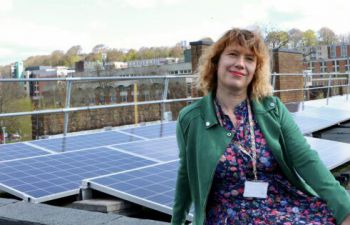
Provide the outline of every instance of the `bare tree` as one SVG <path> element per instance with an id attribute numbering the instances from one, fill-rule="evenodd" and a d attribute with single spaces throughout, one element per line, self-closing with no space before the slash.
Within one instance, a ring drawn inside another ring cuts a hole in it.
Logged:
<path id="1" fill-rule="evenodd" d="M 288 31 L 289 41 L 289 43 L 293 49 L 298 49 L 302 47 L 303 32 L 299 29 L 297 28 L 293 28 Z"/>
<path id="2" fill-rule="evenodd" d="M 319 42 L 324 45 L 331 45 L 336 43 L 337 41 L 337 37 L 334 32 L 330 28 L 326 27 L 322 27 L 318 32 L 319 38 Z"/>

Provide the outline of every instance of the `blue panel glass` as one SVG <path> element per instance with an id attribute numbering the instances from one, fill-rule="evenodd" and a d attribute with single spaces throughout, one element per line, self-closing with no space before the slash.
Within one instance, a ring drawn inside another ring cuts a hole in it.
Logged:
<path id="1" fill-rule="evenodd" d="M 104 187 L 108 187 L 109 190 L 114 190 L 115 196 L 122 197 L 126 193 L 134 199 L 134 202 L 140 204 L 140 201 L 144 201 L 145 206 L 152 208 L 152 206 L 148 203 L 153 202 L 156 206 L 162 205 L 168 207 L 172 207 L 174 193 L 175 189 L 178 165 L 178 161 L 175 161 L 140 169 L 118 174 L 108 176 L 100 178 L 93 179 L 89 182 L 94 183 L 93 187 L 102 187 L 97 189 L 102 192 Z M 128 199 L 129 201 L 133 201 L 132 199 Z"/>
<path id="2" fill-rule="evenodd" d="M 41 140 L 30 142 L 33 144 L 50 150 L 59 152 L 72 151 L 90 148 L 94 148 L 104 146 L 135 141 L 141 139 L 134 136 L 112 131 L 107 131 L 109 132 L 104 131 L 99 133 L 79 135 L 75 136 L 71 136 L 64 138 L 58 138 Z"/>
<path id="3" fill-rule="evenodd" d="M 144 156 L 164 162 L 173 160 L 178 158 L 179 151 L 178 148 L 177 142 L 175 137 L 169 137 L 165 138 L 162 138 L 150 140 L 146 140 L 129 143 L 111 146 L 113 147 L 139 155 Z"/>
<path id="4" fill-rule="evenodd" d="M 13 144 L 8 144 L 0 145 L 0 161 L 4 161 L 22 158 L 24 158 L 36 156 L 49 154 L 49 153 L 34 147 L 27 145 L 23 143 L 15 143 Z"/>
<path id="5" fill-rule="evenodd" d="M 53 154 L 45 156 L 1 163 L 0 172 L 0 183 L 13 189 L 31 196 L 35 198 L 40 198 L 49 195 L 54 195 L 63 192 L 79 189 L 82 179 L 90 178 L 107 174 L 138 168 L 146 165 L 150 165 L 156 162 L 106 148 L 102 147 L 101 148 L 78 151 L 74 151 L 57 154 Z M 35 174 L 31 173 L 35 169 Z"/>
<path id="6" fill-rule="evenodd" d="M 176 133 L 176 122 L 169 122 L 167 123 L 156 124 L 154 125 L 143 126 L 132 128 L 124 129 L 121 131 L 146 138 L 150 138 L 150 139 L 170 136 L 174 136 Z"/>

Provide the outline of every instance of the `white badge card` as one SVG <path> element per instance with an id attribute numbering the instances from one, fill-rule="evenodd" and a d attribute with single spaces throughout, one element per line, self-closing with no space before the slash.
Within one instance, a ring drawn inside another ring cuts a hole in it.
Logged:
<path id="1" fill-rule="evenodd" d="M 267 198 L 268 184 L 267 182 L 257 181 L 245 181 L 245 184 L 243 196 L 246 197 L 265 198 Z"/>

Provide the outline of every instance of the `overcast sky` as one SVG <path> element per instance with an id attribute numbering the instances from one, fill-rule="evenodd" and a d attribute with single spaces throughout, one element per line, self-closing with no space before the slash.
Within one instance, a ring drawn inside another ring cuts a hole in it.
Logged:
<path id="1" fill-rule="evenodd" d="M 308 29 L 318 30 L 324 26 L 329 27 L 338 34 L 346 34 L 350 32 L 348 22 L 350 18 L 350 1 L 345 0 L 224 0 L 104 0 L 0 0 L 0 65 L 8 64 L 18 60 L 23 60 L 32 55 L 49 54 L 55 50 L 67 50 L 74 45 L 81 45 L 84 52 L 90 52 L 93 47 L 98 44 L 104 44 L 112 48 L 121 48 L 125 49 L 155 46 L 172 46 L 183 40 L 188 42 L 198 40 L 204 37 L 211 37 L 214 41 L 227 30 L 232 27 L 241 27 L 246 28 L 255 25 L 269 25 L 287 30 L 295 27 L 304 31 Z"/>

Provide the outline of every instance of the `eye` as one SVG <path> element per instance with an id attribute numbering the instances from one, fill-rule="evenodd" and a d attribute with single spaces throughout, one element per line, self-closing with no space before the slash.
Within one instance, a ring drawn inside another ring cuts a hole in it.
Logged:
<path id="1" fill-rule="evenodd" d="M 229 52 L 228 55 L 232 56 L 236 56 L 239 55 L 235 52 Z"/>
<path id="2" fill-rule="evenodd" d="M 251 56 L 249 56 L 245 58 L 248 59 L 246 60 L 253 62 L 255 61 L 255 57 Z"/>

